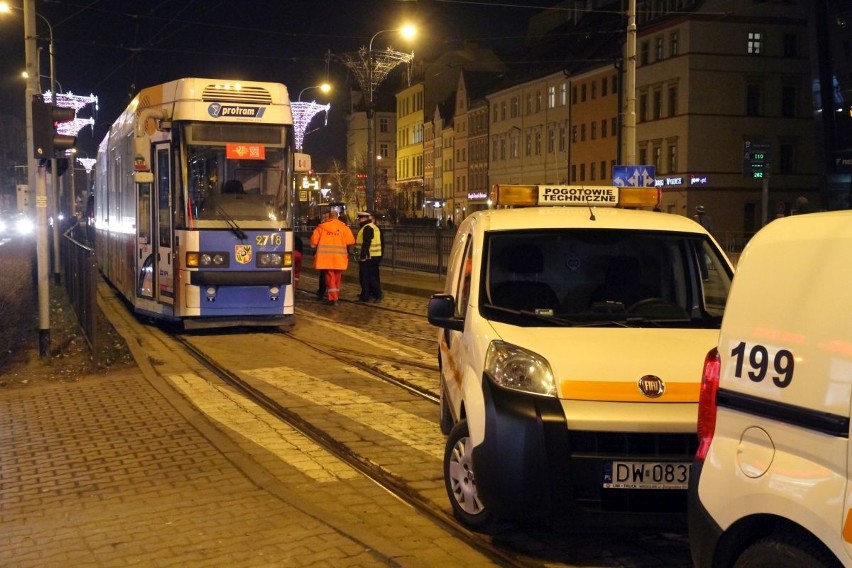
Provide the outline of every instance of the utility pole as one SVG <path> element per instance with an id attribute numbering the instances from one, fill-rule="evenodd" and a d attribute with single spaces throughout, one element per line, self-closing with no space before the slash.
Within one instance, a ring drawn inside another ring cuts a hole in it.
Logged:
<path id="1" fill-rule="evenodd" d="M 626 44 L 626 67 L 625 92 L 627 104 L 624 128 L 625 156 L 625 165 L 636 165 L 636 37 L 637 33 L 636 22 L 636 0 L 629 0 L 628 5 L 627 35 Z"/>
<path id="2" fill-rule="evenodd" d="M 39 314 L 39 353 L 42 358 L 48 357 L 50 353 L 49 292 L 48 279 L 48 260 L 47 207 L 48 203 L 44 167 L 40 168 L 34 152 L 33 137 L 33 115 L 32 110 L 33 98 L 40 95 L 38 91 L 37 45 L 35 0 L 24 0 L 24 25 L 26 70 L 28 74 L 26 92 L 26 117 L 28 168 L 28 181 L 30 188 L 35 188 L 36 232 L 37 238 L 37 282 Z"/>

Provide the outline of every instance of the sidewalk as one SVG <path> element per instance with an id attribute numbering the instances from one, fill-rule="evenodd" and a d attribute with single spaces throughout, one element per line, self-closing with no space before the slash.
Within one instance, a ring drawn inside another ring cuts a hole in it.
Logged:
<path id="1" fill-rule="evenodd" d="M 99 306 L 130 345 L 139 368 L 106 376 L 88 377 L 77 382 L 0 391 L 0 565 L 20 567 L 85 566 L 285 566 L 320 565 L 349 566 L 426 565 L 460 557 L 473 566 L 489 563 L 423 519 L 417 519 L 408 508 L 366 481 L 380 511 L 389 511 L 386 499 L 399 520 L 396 538 L 377 533 L 370 523 L 357 522 L 347 513 L 328 514 L 340 508 L 337 499 L 323 500 L 319 493 L 308 495 L 295 491 L 278 472 L 280 468 L 251 449 L 251 440 L 237 442 L 212 423 L 163 377 L 166 373 L 200 373 L 179 356 L 156 345 L 134 340 L 132 327 L 141 325 L 103 283 L 99 289 Z M 443 287 L 437 275 L 382 269 L 385 290 L 428 296 Z M 357 267 L 345 276 L 357 284 Z"/>

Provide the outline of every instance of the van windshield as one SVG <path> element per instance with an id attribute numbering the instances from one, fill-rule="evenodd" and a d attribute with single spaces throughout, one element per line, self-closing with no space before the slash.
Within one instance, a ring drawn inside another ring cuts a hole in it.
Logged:
<path id="1" fill-rule="evenodd" d="M 545 325 L 646 325 L 658 327 L 719 327 L 733 275 L 722 254 L 709 239 L 700 234 L 606 229 L 601 230 L 567 229 L 563 230 L 508 231 L 492 232 L 486 236 L 480 295 L 480 307 L 488 319 L 526 326 Z"/>

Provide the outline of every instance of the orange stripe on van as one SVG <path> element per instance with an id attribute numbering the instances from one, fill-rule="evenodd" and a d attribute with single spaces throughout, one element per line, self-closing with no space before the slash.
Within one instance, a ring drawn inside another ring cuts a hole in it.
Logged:
<path id="1" fill-rule="evenodd" d="M 847 513 L 843 528 L 842 534 L 844 541 L 852 543 L 852 509 L 848 509 Z"/>
<path id="2" fill-rule="evenodd" d="M 639 390 L 638 382 L 611 382 L 589 381 L 562 381 L 560 385 L 560 397 L 566 399 L 587 401 L 622 402 L 697 403 L 699 396 L 700 385 L 696 383 L 666 383 L 664 393 L 659 398 L 650 398 L 646 396 Z"/>

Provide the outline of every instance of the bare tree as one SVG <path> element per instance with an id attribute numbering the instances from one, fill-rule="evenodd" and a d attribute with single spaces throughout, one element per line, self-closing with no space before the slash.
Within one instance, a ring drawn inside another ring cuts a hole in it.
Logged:
<path id="1" fill-rule="evenodd" d="M 329 171 L 332 200 L 346 203 L 349 209 L 356 211 L 364 207 L 363 202 L 363 195 L 359 196 L 362 198 L 359 203 L 359 197 L 357 189 L 359 179 L 357 176 L 357 165 L 360 161 L 356 159 L 356 171 L 347 170 L 343 164 L 334 158 L 331 163 Z M 359 163 L 364 164 L 363 159 Z"/>

